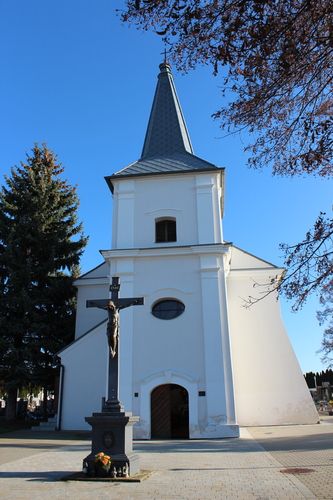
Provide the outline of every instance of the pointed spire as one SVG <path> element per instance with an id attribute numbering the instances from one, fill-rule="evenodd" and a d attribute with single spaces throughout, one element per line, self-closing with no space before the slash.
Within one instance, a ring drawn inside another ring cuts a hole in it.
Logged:
<path id="1" fill-rule="evenodd" d="M 148 125 L 141 158 L 146 158 L 154 156 L 165 157 L 179 153 L 187 152 L 193 154 L 193 151 L 186 125 L 177 94 L 174 83 L 170 65 L 166 60 L 159 66 L 160 72 Z"/>
<path id="2" fill-rule="evenodd" d="M 220 168 L 194 155 L 188 132 L 178 98 L 171 72 L 171 67 L 165 57 L 164 62 L 159 66 L 160 70 L 155 95 L 149 120 L 141 158 L 133 163 L 105 178 L 112 192 L 113 190 L 113 179 L 126 176 L 151 175 L 199 170 L 214 170 Z"/>

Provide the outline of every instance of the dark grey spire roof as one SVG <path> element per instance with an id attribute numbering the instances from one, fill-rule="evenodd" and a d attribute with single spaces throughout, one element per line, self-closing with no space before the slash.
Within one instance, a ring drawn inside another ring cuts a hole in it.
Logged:
<path id="1" fill-rule="evenodd" d="M 137 161 L 129 165 L 111 176 L 105 178 L 112 190 L 112 180 L 119 177 L 128 176 L 148 175 L 199 170 L 209 170 L 218 169 L 218 167 L 194 155 L 186 125 L 176 91 L 170 65 L 166 61 L 160 65 L 160 72 L 146 134 L 141 158 Z"/>
<path id="2" fill-rule="evenodd" d="M 158 80 L 144 144 L 141 158 L 145 158 L 155 156 L 161 156 L 166 157 L 178 153 L 182 153 L 186 151 L 193 154 L 193 151 L 186 125 L 175 88 L 173 77 L 171 73 L 171 66 L 166 62 L 160 65 L 161 72 L 158 76 Z"/>

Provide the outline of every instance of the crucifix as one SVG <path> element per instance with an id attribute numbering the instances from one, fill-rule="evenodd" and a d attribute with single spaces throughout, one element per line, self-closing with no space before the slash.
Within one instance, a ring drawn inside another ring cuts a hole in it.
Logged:
<path id="1" fill-rule="evenodd" d="M 108 312 L 108 320 L 106 333 L 107 335 L 110 355 L 109 362 L 108 393 L 107 401 L 104 405 L 109 412 L 110 406 L 119 408 L 120 404 L 118 399 L 119 379 L 118 347 L 119 331 L 119 310 L 135 305 L 144 305 L 144 298 L 119 298 L 119 294 L 120 286 L 118 277 L 112 277 L 112 283 L 110 286 L 111 298 L 107 299 L 93 300 L 87 300 L 86 307 L 95 307 L 103 309 Z"/>
<path id="2" fill-rule="evenodd" d="M 119 380 L 118 346 L 119 326 L 119 310 L 134 305 L 144 305 L 144 298 L 119 298 L 120 283 L 118 277 L 113 277 L 110 287 L 111 297 L 107 299 L 95 300 L 87 300 L 86 307 L 97 307 L 106 310 L 108 314 L 107 332 L 109 352 L 108 398 L 106 402 L 103 397 L 102 412 L 93 413 L 91 417 L 84 418 L 92 427 L 92 451 L 83 461 L 83 467 L 87 472 L 88 477 L 92 477 L 96 474 L 95 465 L 95 454 L 102 452 L 108 455 L 112 455 L 112 466 L 121 472 L 125 466 L 131 476 L 140 471 L 140 457 L 132 450 L 132 426 L 139 421 L 139 417 L 135 417 L 130 413 L 126 413 L 118 398 Z"/>

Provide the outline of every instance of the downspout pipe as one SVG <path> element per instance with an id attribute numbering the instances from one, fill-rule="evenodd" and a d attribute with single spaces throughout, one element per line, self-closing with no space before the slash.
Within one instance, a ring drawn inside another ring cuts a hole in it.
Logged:
<path id="1" fill-rule="evenodd" d="M 65 367 L 64 365 L 60 363 L 59 365 L 60 369 L 59 382 L 58 406 L 57 411 L 57 418 L 56 431 L 61 431 L 62 411 L 63 396 L 64 378 Z M 57 356 L 55 356 L 56 359 L 59 363 L 60 359 L 58 356 Z"/>

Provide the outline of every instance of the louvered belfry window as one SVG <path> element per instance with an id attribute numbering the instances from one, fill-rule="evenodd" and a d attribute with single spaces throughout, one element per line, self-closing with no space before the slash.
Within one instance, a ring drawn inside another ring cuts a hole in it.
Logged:
<path id="1" fill-rule="evenodd" d="M 176 220 L 172 219 L 162 219 L 164 220 L 160 220 L 156 221 L 156 243 L 165 242 L 175 242 L 176 240 Z"/>

